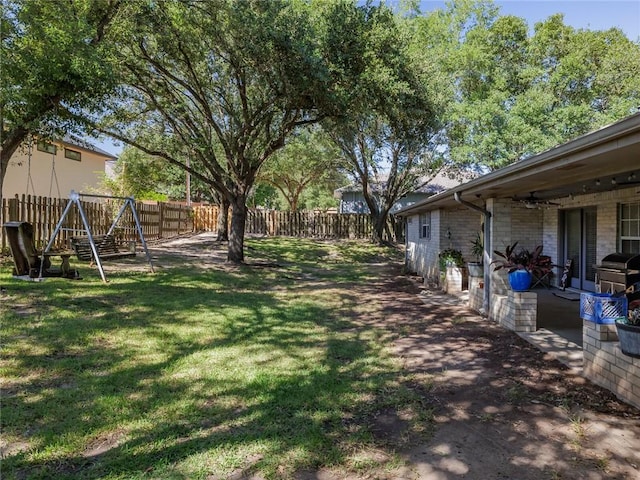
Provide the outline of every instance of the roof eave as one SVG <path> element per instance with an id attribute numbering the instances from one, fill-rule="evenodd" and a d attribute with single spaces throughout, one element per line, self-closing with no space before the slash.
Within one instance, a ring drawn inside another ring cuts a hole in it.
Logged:
<path id="1" fill-rule="evenodd" d="M 473 195 L 478 195 L 495 185 L 504 184 L 511 178 L 524 175 L 542 167 L 552 166 L 571 155 L 609 143 L 620 138 L 640 134 L 640 112 L 610 125 L 606 126 L 524 160 L 519 161 L 505 167 L 472 180 L 398 211 L 394 214 L 401 216 L 407 216 L 442 204 L 445 200 L 451 202 L 455 193 L 465 193 Z"/>

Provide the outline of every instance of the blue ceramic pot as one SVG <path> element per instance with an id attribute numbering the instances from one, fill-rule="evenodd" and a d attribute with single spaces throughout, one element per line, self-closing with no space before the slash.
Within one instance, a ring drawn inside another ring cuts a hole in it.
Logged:
<path id="1" fill-rule="evenodd" d="M 532 276 L 530 272 L 526 270 L 516 270 L 508 274 L 509 282 L 511 287 L 513 291 L 521 292 L 526 291 L 530 288 L 532 281 Z"/>

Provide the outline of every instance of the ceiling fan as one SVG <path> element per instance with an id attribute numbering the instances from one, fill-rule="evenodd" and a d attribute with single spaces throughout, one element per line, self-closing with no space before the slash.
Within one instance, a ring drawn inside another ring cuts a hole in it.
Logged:
<path id="1" fill-rule="evenodd" d="M 518 201 L 526 208 L 531 209 L 535 209 L 552 206 L 556 206 L 560 204 L 545 200 L 541 199 L 535 196 L 535 192 L 530 192 L 529 196 L 525 198 L 514 198 L 514 201 Z"/>

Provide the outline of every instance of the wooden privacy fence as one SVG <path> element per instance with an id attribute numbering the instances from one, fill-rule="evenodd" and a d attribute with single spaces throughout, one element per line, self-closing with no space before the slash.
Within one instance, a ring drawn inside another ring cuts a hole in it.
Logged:
<path id="1" fill-rule="evenodd" d="M 157 240 L 194 232 L 193 215 L 193 208 L 184 204 L 162 202 L 155 204 L 151 204 L 136 202 L 136 208 L 146 240 Z M 127 218 L 129 225 L 133 226 L 133 218 Z"/>
<path id="2" fill-rule="evenodd" d="M 342 214 L 311 211 L 287 212 L 249 209 L 246 224 L 246 233 L 273 236 L 286 236 L 339 239 L 366 239 L 371 237 L 372 225 L 368 214 Z M 136 208 L 146 241 L 169 238 L 187 233 L 207 231 L 216 232 L 219 212 L 218 206 L 199 206 L 193 207 L 175 203 L 150 203 L 136 202 Z M 48 241 L 69 200 L 27 195 L 2 200 L 2 221 L 27 221 L 34 226 L 34 239 L 38 248 L 42 248 Z M 81 201 L 93 234 L 106 234 L 123 203 L 116 200 L 94 202 Z M 53 248 L 67 248 L 70 236 L 83 235 L 84 227 L 77 210 L 74 206 L 67 216 L 62 231 L 58 234 Z M 116 235 L 124 240 L 135 240 L 137 236 L 131 210 L 127 209 L 118 223 Z M 0 228 L 0 245 L 3 252 L 8 247 L 4 231 Z"/>
<path id="3" fill-rule="evenodd" d="M 371 237 L 372 227 L 370 216 L 366 214 L 344 214 L 309 211 L 294 212 L 253 209 L 249 209 L 245 229 L 245 233 L 275 236 L 287 236 L 337 239 L 341 238 L 364 239 Z M 219 212 L 217 206 L 201 206 L 193 208 L 194 228 L 198 231 L 216 231 Z"/>
<path id="4" fill-rule="evenodd" d="M 2 199 L 2 221 L 27 221 L 33 225 L 36 248 L 43 248 L 51 236 L 69 200 L 27 195 L 8 199 Z M 169 203 L 147 204 L 136 201 L 136 208 L 146 241 L 170 238 L 181 234 L 193 232 L 192 209 L 185 205 Z M 102 202 L 94 202 L 80 201 L 94 235 L 106 234 L 122 205 L 121 201 L 110 200 Z M 66 248 L 70 237 L 76 235 L 85 235 L 84 226 L 76 207 L 72 207 L 53 246 L 55 248 Z M 135 240 L 137 235 L 131 210 L 127 209 L 118 223 L 115 235 L 125 240 Z M 0 245 L 3 251 L 7 248 L 7 241 L 4 234 L 4 230 L 0 228 Z"/>

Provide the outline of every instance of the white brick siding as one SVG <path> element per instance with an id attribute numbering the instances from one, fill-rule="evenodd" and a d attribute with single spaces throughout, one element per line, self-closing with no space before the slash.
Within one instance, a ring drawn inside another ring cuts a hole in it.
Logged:
<path id="1" fill-rule="evenodd" d="M 450 211 L 437 210 L 431 211 L 431 239 L 419 238 L 419 215 L 413 215 L 407 229 L 407 265 L 409 269 L 416 272 L 429 281 L 438 282 L 440 277 L 438 261 L 438 255 L 442 250 L 450 248 L 457 249 L 462 252 L 465 261 L 476 261 L 471 252 L 471 243 L 475 238 L 481 227 L 481 215 L 468 209 L 458 209 Z M 446 237 L 449 230 L 452 237 Z"/>

